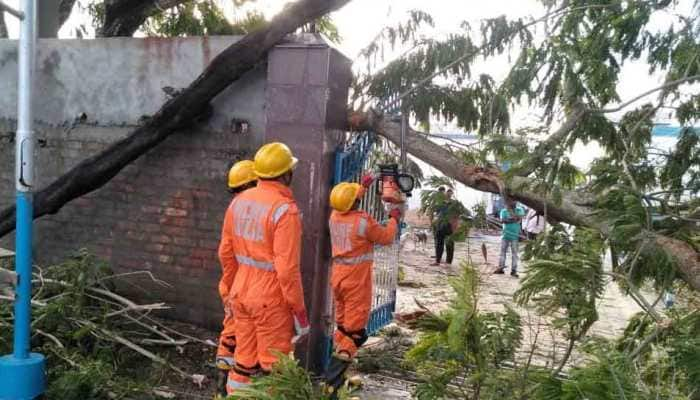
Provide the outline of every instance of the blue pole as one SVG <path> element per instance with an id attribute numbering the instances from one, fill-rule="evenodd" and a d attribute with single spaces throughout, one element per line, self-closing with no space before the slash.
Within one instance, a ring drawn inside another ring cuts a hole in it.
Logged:
<path id="1" fill-rule="evenodd" d="M 32 259 L 32 241 L 33 215 L 32 192 L 18 192 L 16 198 L 16 260 L 17 286 L 15 302 L 15 316 L 14 347 L 13 356 L 18 359 L 25 359 L 29 358 L 30 340 L 31 301 Z"/>
<path id="2" fill-rule="evenodd" d="M 21 18 L 18 57 L 18 102 L 15 163 L 16 189 L 16 208 L 15 267 L 17 276 L 15 299 L 13 354 L 0 358 L 0 400 L 31 400 L 44 393 L 46 384 L 45 369 L 45 358 L 40 354 L 30 352 L 31 308 L 32 252 L 33 202 L 32 204 L 34 139 L 32 108 L 33 81 L 35 58 L 36 30 L 36 0 L 22 0 L 20 12 L 11 14 Z"/>

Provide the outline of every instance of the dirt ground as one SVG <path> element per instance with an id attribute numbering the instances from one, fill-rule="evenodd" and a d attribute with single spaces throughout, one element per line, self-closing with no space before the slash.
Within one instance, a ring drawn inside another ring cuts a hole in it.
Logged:
<path id="1" fill-rule="evenodd" d="M 400 264 L 405 274 L 397 294 L 397 314 L 406 314 L 420 310 L 415 300 L 434 311 L 440 311 L 448 306 L 452 293 L 448 280 L 459 272 L 459 264 L 469 257 L 474 265 L 478 266 L 481 280 L 479 299 L 479 309 L 498 311 L 508 304 L 515 308 L 523 318 L 524 328 L 524 343 L 521 353 L 526 354 L 534 345 L 536 362 L 543 365 L 558 361 L 564 351 L 565 344 L 563 339 L 557 336 L 544 319 L 531 310 L 514 306 L 511 298 L 519 284 L 519 279 L 507 275 L 495 275 L 491 273 L 497 265 L 500 239 L 497 234 L 475 232 L 466 242 L 456 244 L 455 259 L 452 266 L 431 267 L 434 246 L 431 240 L 424 246 L 416 246 L 410 238 L 404 242 L 401 254 Z M 177 376 L 170 374 L 157 389 L 165 395 L 161 398 L 194 399 L 211 399 L 214 393 L 215 371 L 213 364 L 214 347 L 203 344 L 187 346 L 183 353 L 172 351 L 168 358 L 174 363 L 188 372 L 206 376 L 205 382 L 200 386 L 194 383 L 181 380 Z M 623 295 L 612 282 L 608 287 L 599 307 L 600 319 L 592 326 L 591 335 L 612 336 L 621 332 L 629 318 L 641 309 L 632 299 Z M 363 389 L 353 394 L 364 400 L 388 400 L 411 399 L 412 385 L 409 379 L 403 379 L 380 369 L 376 374 L 360 374 L 363 379 Z M 216 339 L 216 333 L 201 330 L 184 324 L 176 328 L 195 337 L 212 341 Z M 375 348 L 382 345 L 383 338 L 371 338 L 366 347 Z M 402 326 L 402 330 L 408 334 L 408 342 L 415 340 L 417 333 Z M 527 274 L 527 266 L 520 263 L 520 280 Z M 483 257 L 481 250 L 482 243 L 486 245 L 487 259 Z M 580 361 L 580 355 L 573 354 L 571 364 Z M 652 294 L 647 293 L 647 298 L 652 298 Z"/>
<path id="2" fill-rule="evenodd" d="M 430 266 L 434 249 L 431 239 L 424 247 L 418 246 L 409 238 L 404 242 L 400 263 L 404 272 L 404 279 L 398 289 L 397 298 L 397 314 L 407 314 L 419 310 L 416 300 L 433 311 L 440 311 L 448 306 L 452 293 L 448 279 L 459 272 L 459 263 L 469 258 L 479 269 L 481 282 L 479 297 L 479 309 L 487 311 L 501 311 L 507 303 L 520 314 L 523 321 L 524 335 L 522 354 L 527 354 L 534 346 L 536 363 L 543 365 L 559 362 L 565 348 L 565 341 L 549 327 L 546 320 L 531 310 L 515 306 L 512 302 L 513 293 L 517 290 L 520 281 L 527 273 L 527 266 L 522 262 L 519 266 L 520 279 L 510 276 L 507 270 L 505 275 L 493 275 L 492 272 L 498 264 L 500 238 L 497 234 L 473 232 L 467 242 L 456 244 L 455 259 L 452 265 Z M 599 307 L 600 318 L 591 328 L 591 335 L 610 337 L 619 334 L 624 328 L 629 318 L 642 309 L 630 298 L 623 295 L 614 283 L 609 283 Z M 412 385 L 407 381 L 380 373 L 369 375 L 361 375 L 364 381 L 364 387 L 357 395 L 364 400 L 388 400 L 411 399 Z M 574 353 L 569 364 L 580 362 L 580 355 Z M 482 243 L 486 245 L 487 256 L 485 261 L 481 249 Z M 646 293 L 646 297 L 653 300 L 651 293 Z M 415 338 L 416 332 L 406 331 Z M 375 338 L 374 342 L 377 346 L 380 339 Z M 510 266 L 510 257 L 507 265 Z"/>

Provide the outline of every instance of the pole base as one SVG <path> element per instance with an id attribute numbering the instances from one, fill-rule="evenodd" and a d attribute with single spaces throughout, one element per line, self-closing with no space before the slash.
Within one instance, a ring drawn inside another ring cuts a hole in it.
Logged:
<path id="1" fill-rule="evenodd" d="M 29 357 L 25 359 L 19 359 L 11 355 L 0 357 L 0 400 L 30 400 L 35 398 L 44 393 L 46 386 L 45 363 L 45 357 L 37 353 L 30 353 Z"/>

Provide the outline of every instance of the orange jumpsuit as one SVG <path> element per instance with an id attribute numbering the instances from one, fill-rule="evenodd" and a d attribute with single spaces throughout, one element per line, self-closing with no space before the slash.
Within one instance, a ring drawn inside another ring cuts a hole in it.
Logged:
<path id="1" fill-rule="evenodd" d="M 236 345 L 235 332 L 235 323 L 229 301 L 229 293 L 237 271 L 238 267 L 235 256 L 231 250 L 232 246 L 231 235 L 226 233 L 232 232 L 232 221 L 230 216 L 233 200 L 226 213 L 222 229 L 221 241 L 219 247 L 219 258 L 222 269 L 222 276 L 219 282 L 218 290 L 225 310 L 225 316 L 223 322 L 223 328 L 220 336 L 216 359 L 217 368 L 224 370 L 230 370 L 234 365 L 234 353 Z"/>
<path id="2" fill-rule="evenodd" d="M 229 393 L 248 384 L 251 376 L 260 368 L 265 371 L 270 371 L 277 358 L 274 353 L 289 354 L 292 350 L 292 339 L 294 335 L 294 315 L 306 314 L 300 270 L 301 238 L 302 230 L 299 212 L 290 189 L 279 182 L 262 180 L 257 186 L 242 193 L 234 199 L 226 215 L 224 239 L 228 244 L 219 252 L 228 260 L 238 266 L 229 295 L 229 300 L 235 316 L 236 334 L 235 367 L 229 374 L 227 389 Z"/>
<path id="3" fill-rule="evenodd" d="M 332 244 L 333 266 L 331 282 L 334 297 L 337 329 L 334 335 L 334 341 L 337 353 L 346 353 L 350 357 L 354 357 L 359 347 L 366 339 L 365 328 L 368 322 L 372 303 L 372 280 L 373 250 L 375 244 L 386 245 L 391 244 L 395 238 L 398 229 L 396 220 L 392 217 L 385 228 L 364 211 L 351 211 L 344 213 L 333 211 L 329 223 Z"/>

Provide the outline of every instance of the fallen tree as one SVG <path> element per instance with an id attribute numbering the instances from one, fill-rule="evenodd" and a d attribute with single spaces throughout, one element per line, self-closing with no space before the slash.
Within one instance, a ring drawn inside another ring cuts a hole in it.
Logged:
<path id="1" fill-rule="evenodd" d="M 34 197 L 34 218 L 58 212 L 65 204 L 74 199 L 98 189 L 108 182 L 125 167 L 174 133 L 206 115 L 210 100 L 260 62 L 271 48 L 281 41 L 287 35 L 301 26 L 322 16 L 346 4 L 350 0 L 300 0 L 287 7 L 264 27 L 245 36 L 240 40 L 227 48 L 214 59 L 201 75 L 177 96 L 169 100 L 149 120 L 126 137 L 99 153 L 86 159 L 43 189 L 37 192 Z M 15 208 L 12 206 L 0 211 L 0 238 L 15 229 Z"/>
<path id="2" fill-rule="evenodd" d="M 475 190 L 498 194 L 508 194 L 520 202 L 546 215 L 553 221 L 562 222 L 577 226 L 596 229 L 605 235 L 610 233 L 611 228 L 605 219 L 597 218 L 597 210 L 592 207 L 594 196 L 583 190 L 567 191 L 562 194 L 560 202 L 550 196 L 532 189 L 538 185 L 530 178 L 518 176 L 507 179 L 499 169 L 493 166 L 485 166 L 468 165 L 453 152 L 447 148 L 431 141 L 427 135 L 409 128 L 405 143 L 407 152 L 436 168 L 444 174 Z M 700 291 L 700 262 L 698 254 L 688 243 L 671 237 L 648 231 L 648 240 L 660 247 L 675 259 L 683 279 L 696 291 Z M 386 138 L 398 146 L 401 141 L 401 128 L 400 123 L 384 119 L 380 113 L 370 111 L 366 113 L 352 113 L 349 119 L 352 129 L 361 130 L 371 130 Z"/>

